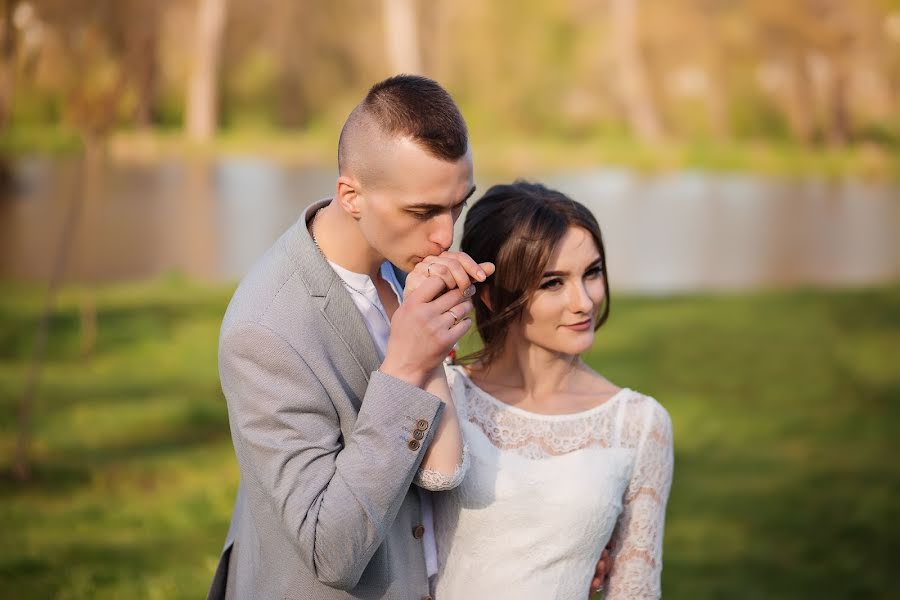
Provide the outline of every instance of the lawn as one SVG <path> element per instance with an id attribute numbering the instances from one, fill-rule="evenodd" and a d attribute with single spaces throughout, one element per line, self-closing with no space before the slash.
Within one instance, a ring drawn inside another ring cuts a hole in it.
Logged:
<path id="1" fill-rule="evenodd" d="M 894 561 L 900 553 L 900 468 L 894 457 L 900 434 L 900 285 L 871 290 L 766 292 L 751 295 L 618 298 L 588 361 L 612 380 L 657 397 L 671 412 L 676 434 L 676 469 L 666 529 L 664 587 L 666 598 L 705 599 L 889 598 L 896 584 Z M 216 335 L 231 288 L 207 286 L 173 278 L 152 283 L 109 286 L 97 290 L 99 333 L 95 357 L 89 362 L 79 356 L 79 289 L 66 288 L 59 299 L 35 410 L 34 477 L 27 485 L 14 482 L 9 474 L 20 394 L 41 305 L 40 290 L 0 283 L 0 594 L 5 598 L 198 598 L 204 595 L 226 532 L 238 476 L 216 371 Z"/>

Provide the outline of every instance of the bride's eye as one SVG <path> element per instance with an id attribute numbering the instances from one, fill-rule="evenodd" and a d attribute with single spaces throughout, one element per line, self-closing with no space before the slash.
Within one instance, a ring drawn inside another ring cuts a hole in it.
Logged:
<path id="1" fill-rule="evenodd" d="M 546 281 L 540 284 L 539 289 L 548 290 L 557 289 L 562 286 L 562 280 L 558 278 L 554 278 Z"/>
<path id="2" fill-rule="evenodd" d="M 601 276 L 603 273 L 602 267 L 598 265 L 589 269 L 585 273 L 585 277 L 590 278 L 595 278 Z"/>

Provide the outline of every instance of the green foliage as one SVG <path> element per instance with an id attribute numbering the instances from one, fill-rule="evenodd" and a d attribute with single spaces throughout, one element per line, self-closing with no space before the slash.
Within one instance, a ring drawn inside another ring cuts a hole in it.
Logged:
<path id="1" fill-rule="evenodd" d="M 472 133 L 475 150 L 492 172 L 533 176 L 523 168 L 592 167 L 612 164 L 658 170 L 677 168 L 731 169 L 804 175 L 894 177 L 900 158 L 900 115 L 896 108 L 896 73 L 900 64 L 896 1 L 789 3 L 748 0 L 737 2 L 638 2 L 634 42 L 646 73 L 648 92 L 642 96 L 666 127 L 666 142 L 641 146 L 625 109 L 634 103 L 623 93 L 617 33 L 624 30 L 613 21 L 610 3 L 531 0 L 465 1 L 416 4 L 417 44 L 423 73 L 440 80 L 460 103 Z M 196 5 L 177 2 L 125 3 L 72 0 L 58 5 L 33 3 L 39 28 L 21 35 L 10 68 L 16 72 L 10 131 L 0 133 L 0 153 L 77 151 L 66 127 L 115 128 L 125 140 L 142 115 L 150 120 L 150 134 L 166 136 L 182 128 L 196 49 Z M 285 133 L 306 139 L 326 135 L 329 149 L 314 160 L 333 162 L 333 149 L 343 120 L 370 85 L 398 68 L 391 64 L 381 3 L 347 0 L 331 2 L 231 0 L 218 77 L 218 123 L 226 144 L 209 144 L 202 152 L 248 152 L 284 155 Z M 114 147 L 128 156 L 147 155 L 147 131 L 134 143 Z M 844 68 L 848 71 L 841 93 L 824 76 Z M 839 97 L 846 98 L 846 125 L 835 109 Z M 235 148 L 234 139 L 256 138 L 251 146 Z M 113 92 L 122 74 L 122 93 Z M 164 152 L 146 158 L 169 158 Z"/>
<path id="2" fill-rule="evenodd" d="M 0 131 L 0 154 L 13 155 L 23 155 L 37 153 L 48 155 L 70 155 L 82 151 L 82 142 L 77 132 L 69 127 L 60 125 L 38 126 L 27 126 L 15 125 Z"/>
<path id="3" fill-rule="evenodd" d="M 667 518 L 664 583 L 667 598 L 889 598 L 896 584 L 892 560 L 900 550 L 900 534 L 893 525 L 900 517 L 900 469 L 895 461 L 900 415 L 900 382 L 895 351 L 900 343 L 900 286 L 833 293 L 813 290 L 716 297 L 616 298 L 609 323 L 600 332 L 587 361 L 615 382 L 657 397 L 672 414 L 676 439 L 676 472 Z M 152 284 L 106 287 L 98 290 L 99 336 L 95 361 L 85 365 L 78 356 L 78 288 L 63 291 L 54 321 L 36 409 L 35 428 L 36 476 L 28 485 L 13 483 L 8 474 L 19 396 L 41 304 L 39 291 L 7 284 L 0 287 L 0 479 L 0 589 L 13 590 L 15 598 L 194 598 L 203 596 L 225 536 L 238 477 L 216 370 L 216 335 L 231 288 L 199 286 L 178 278 Z"/>

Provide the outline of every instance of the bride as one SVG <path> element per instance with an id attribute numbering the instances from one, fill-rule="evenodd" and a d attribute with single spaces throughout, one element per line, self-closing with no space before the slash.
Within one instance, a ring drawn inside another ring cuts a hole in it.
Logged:
<path id="1" fill-rule="evenodd" d="M 478 263 L 494 262 L 496 274 L 481 286 L 475 298 L 475 320 L 484 348 L 447 369 L 452 401 L 458 414 L 464 445 L 457 472 L 450 474 L 423 468 L 416 478 L 420 486 L 443 492 L 433 494 L 438 567 L 435 596 L 441 600 L 503 598 L 583 600 L 600 553 L 609 543 L 613 562 L 604 599 L 660 598 L 664 517 L 673 471 L 672 423 L 666 411 L 654 398 L 617 386 L 587 366 L 580 356 L 591 348 L 596 330 L 608 319 L 610 300 L 604 249 L 599 226 L 589 210 L 560 193 L 537 184 L 519 182 L 491 187 L 468 213 L 460 249 Z M 434 263 L 418 265 L 406 282 L 409 288 L 439 270 Z"/>

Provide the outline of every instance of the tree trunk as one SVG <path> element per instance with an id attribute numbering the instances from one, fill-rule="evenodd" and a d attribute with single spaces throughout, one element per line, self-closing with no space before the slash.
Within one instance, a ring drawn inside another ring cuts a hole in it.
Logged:
<path id="1" fill-rule="evenodd" d="M 226 13 L 226 0 L 198 0 L 198 5 L 192 70 L 188 90 L 186 117 L 186 126 L 188 137 L 192 140 L 201 142 L 209 140 L 215 132 L 218 120 L 218 77 Z"/>
<path id="2" fill-rule="evenodd" d="M 289 128 L 298 128 L 306 124 L 309 117 L 305 85 L 309 79 L 305 67 L 310 46 L 309 39 L 315 34 L 312 30 L 315 26 L 312 13 L 315 8 L 299 2 L 284 2 L 273 5 L 273 32 L 274 46 L 279 54 L 277 90 L 276 94 L 278 125 Z"/>
<path id="3" fill-rule="evenodd" d="M 713 66 L 710 70 L 707 101 L 710 129 L 716 140 L 722 142 L 730 140 L 732 136 L 731 120 L 728 96 L 727 75 L 717 59 L 713 59 Z"/>
<path id="4" fill-rule="evenodd" d="M 137 92 L 135 116 L 135 120 L 140 127 L 149 128 L 156 122 L 157 114 L 157 95 L 159 79 L 159 61 L 158 57 L 159 47 L 159 9 L 152 5 L 140 15 L 146 18 L 146 22 L 138 30 L 137 35 L 139 36 L 134 60 L 136 73 Z"/>
<path id="5" fill-rule="evenodd" d="M 15 86 L 15 28 L 13 22 L 13 16 L 18 0 L 1 0 L 3 8 L 0 17 L 2 21 L 2 30 L 0 30 L 0 132 L 8 125 L 10 119 Z"/>
<path id="6" fill-rule="evenodd" d="M 794 54 L 788 70 L 788 86 L 785 112 L 792 135 L 803 144 L 808 145 L 812 143 L 815 135 L 816 123 L 815 113 L 816 107 L 811 78 L 802 51 L 798 50 Z"/>
<path id="7" fill-rule="evenodd" d="M 50 329 L 50 320 L 55 308 L 57 292 L 62 280 L 78 234 L 79 224 L 85 199 L 85 188 L 82 184 L 81 193 L 73 194 L 67 210 L 44 302 L 44 306 L 38 326 L 34 348 L 27 373 L 25 386 L 20 403 L 17 435 L 13 467 L 13 473 L 16 479 L 24 481 L 30 478 L 32 472 L 30 455 L 34 406 Z"/>
<path id="8" fill-rule="evenodd" d="M 85 282 L 83 291 L 80 298 L 81 354 L 85 361 L 92 360 L 96 350 L 98 324 L 95 293 L 97 256 L 96 251 L 103 200 L 102 188 L 104 179 L 105 159 L 105 138 L 91 135 L 84 136 L 85 164 L 82 187 L 82 211 L 78 244 L 79 271 Z"/>
<path id="9" fill-rule="evenodd" d="M 417 20 L 415 6 L 415 0 L 383 0 L 387 51 L 392 72 L 396 74 L 402 73 L 413 74 L 421 73 L 421 59 L 418 38 Z"/>
<path id="10" fill-rule="evenodd" d="M 849 71 L 846 59 L 838 55 L 830 61 L 830 75 L 828 83 L 829 96 L 828 103 L 828 113 L 827 124 L 828 140 L 831 145 L 844 147 L 850 142 L 852 133 L 851 119 L 848 98 Z"/>
<path id="11" fill-rule="evenodd" d="M 640 51 L 637 30 L 637 0 L 611 0 L 611 10 L 614 52 L 618 73 L 620 97 L 629 125 L 640 140 L 646 142 L 653 142 L 661 140 L 663 136 L 663 128 L 649 88 L 645 67 Z"/>
<path id="12" fill-rule="evenodd" d="M 708 75 L 707 100 L 707 106 L 710 130 L 714 138 L 720 142 L 729 141 L 733 136 L 730 111 L 728 66 L 725 61 L 729 53 L 727 44 L 720 30 L 720 20 L 715 2 L 708 4 L 701 4 L 700 31 L 706 40 L 705 62 Z"/>

